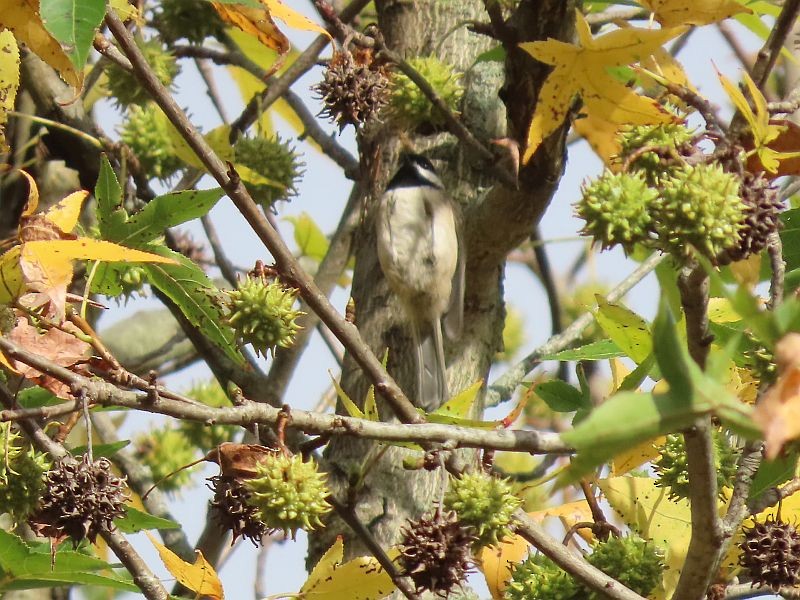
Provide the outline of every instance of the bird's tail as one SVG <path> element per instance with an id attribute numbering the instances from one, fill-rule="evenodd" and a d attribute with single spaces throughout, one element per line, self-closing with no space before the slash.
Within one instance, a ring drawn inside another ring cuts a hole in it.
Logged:
<path id="1" fill-rule="evenodd" d="M 414 327 L 414 342 L 416 349 L 417 392 L 418 394 L 417 405 L 428 410 L 434 410 L 449 399 L 444 353 L 442 332 L 440 319 L 436 319 L 431 325 L 430 329 L 425 336 L 420 332 L 418 327 Z"/>

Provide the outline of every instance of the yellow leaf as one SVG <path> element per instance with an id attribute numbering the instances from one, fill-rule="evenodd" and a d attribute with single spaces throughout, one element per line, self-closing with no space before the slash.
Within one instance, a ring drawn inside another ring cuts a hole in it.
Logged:
<path id="1" fill-rule="evenodd" d="M 47 210 L 44 215 L 47 219 L 65 233 L 71 232 L 75 227 L 78 221 L 83 203 L 89 195 L 89 192 L 85 190 L 79 190 L 69 195 L 63 199 L 56 205 Z"/>
<path id="2" fill-rule="evenodd" d="M 236 4 L 223 4 L 216 2 L 211 2 L 222 19 L 254 37 L 266 46 L 276 51 L 281 56 L 286 54 L 290 48 L 289 41 L 273 22 L 269 12 L 266 8 L 262 9 Z"/>
<path id="3" fill-rule="evenodd" d="M 173 152 L 177 157 L 188 165 L 206 171 L 205 166 L 191 147 L 162 111 L 156 111 L 156 119 L 164 124 L 167 132 L 170 146 Z M 230 125 L 220 125 L 203 136 L 222 161 L 234 161 L 234 150 L 229 140 L 230 130 Z"/>
<path id="4" fill-rule="evenodd" d="M 0 12 L 0 26 L 11 30 L 19 41 L 24 43 L 27 47 L 58 72 L 65 82 L 78 89 L 82 87 L 83 73 L 76 70 L 69 57 L 59 43 L 44 27 L 39 11 L 39 0 L 18 0 L 14 2 L 6 2 Z"/>
<path id="5" fill-rule="evenodd" d="M 651 597 L 657 600 L 671 597 L 681 573 L 691 536 L 691 514 L 688 500 L 673 501 L 668 498 L 668 491 L 655 486 L 655 479 L 644 477 L 612 477 L 596 481 L 607 500 L 625 523 L 644 538 L 651 540 L 665 552 L 665 563 L 668 567 L 665 572 L 662 588 Z M 725 503 L 720 502 L 720 513 L 724 511 Z"/>
<path id="6" fill-rule="evenodd" d="M 493 599 L 498 600 L 504 598 L 504 591 L 508 584 L 514 567 L 526 557 L 529 551 L 530 545 L 525 539 L 518 535 L 508 537 L 498 545 L 483 548 L 479 557 L 478 565 L 483 574 Z"/>
<path id="7" fill-rule="evenodd" d="M 718 22 L 740 13 L 753 14 L 751 10 L 735 0 L 637 0 L 638 3 L 655 14 L 656 20 L 664 27 L 671 27 L 681 25 L 693 25 L 700 26 Z"/>
<path id="8" fill-rule="evenodd" d="M 38 187 L 34 179 L 27 172 L 20 170 L 19 172 L 25 177 L 29 185 L 28 197 L 21 215 L 23 217 L 27 217 L 33 214 L 37 210 L 39 199 L 39 194 Z"/>
<path id="9" fill-rule="evenodd" d="M 20 246 L 15 246 L 9 250 L 0 257 L 0 304 L 10 304 L 23 293 L 24 287 L 24 278 L 20 266 L 20 254 L 21 250 Z"/>
<path id="10" fill-rule="evenodd" d="M 259 0 L 266 5 L 272 17 L 279 19 L 285 23 L 289 27 L 306 31 L 313 31 L 326 36 L 332 41 L 331 35 L 326 30 L 303 15 L 291 9 L 285 5 L 279 0 Z"/>
<path id="11" fill-rule="evenodd" d="M 342 564 L 344 549 L 341 536 L 339 536 L 313 569 L 297 596 L 303 599 L 338 600 L 381 600 L 397 589 L 389 576 L 374 557 L 368 556 L 357 557 Z M 393 549 L 388 552 L 389 557 L 393 559 L 400 553 Z"/>
<path id="12" fill-rule="evenodd" d="M 446 417 L 454 417 L 464 419 L 469 417 L 472 408 L 483 383 L 483 380 L 478 380 L 467 388 L 457 394 L 431 414 Z"/>
<path id="13" fill-rule="evenodd" d="M 710 320 L 715 323 L 728 323 L 740 321 L 741 317 L 736 311 L 727 298 L 721 298 L 715 297 L 709 299 L 708 306 L 708 316 Z"/>
<path id="14" fill-rule="evenodd" d="M 615 477 L 623 475 L 656 458 L 659 454 L 656 446 L 663 444 L 666 438 L 663 436 L 656 439 L 643 442 L 632 448 L 614 457 L 611 466 L 611 476 Z"/>
<path id="15" fill-rule="evenodd" d="M 674 118 L 654 100 L 637 94 L 614 78 L 609 72 L 609 68 L 628 65 L 647 58 L 668 40 L 682 32 L 681 28 L 654 30 L 635 28 L 621 28 L 594 39 L 583 15 L 578 11 L 576 24 L 580 46 L 551 39 L 520 44 L 521 48 L 538 60 L 555 67 L 543 84 L 529 128 L 523 162 L 527 162 L 541 143 L 562 124 L 576 94 L 581 96 L 587 113 L 600 116 L 613 123 L 644 124 L 669 123 Z"/>
<path id="16" fill-rule="evenodd" d="M 12 31 L 2 30 L 0 34 L 0 153 L 8 152 L 5 136 L 5 126 L 7 122 L 8 111 L 13 110 L 17 91 L 20 81 L 20 59 L 18 47 Z"/>
<path id="17" fill-rule="evenodd" d="M 114 10 L 117 15 L 123 22 L 133 19 L 140 25 L 144 24 L 137 7 L 129 2 L 128 0 L 109 0 L 108 4 L 110 8 Z"/>
<path id="18" fill-rule="evenodd" d="M 72 240 L 45 240 L 28 242 L 22 245 L 22 261 L 47 261 L 51 259 L 82 260 L 80 259 L 110 262 L 141 262 L 175 264 L 172 259 L 143 251 L 129 248 L 107 241 L 88 238 L 80 238 Z"/>
<path id="19" fill-rule="evenodd" d="M 220 580 L 212 565 L 207 562 L 201 551 L 196 551 L 197 556 L 194 564 L 187 563 L 170 550 L 158 542 L 150 532 L 145 533 L 156 548 L 163 563 L 172 575 L 185 587 L 195 592 L 200 596 L 206 596 L 216 600 L 224 599 L 224 594 Z"/>
<path id="20" fill-rule="evenodd" d="M 683 67 L 670 52 L 666 51 L 663 47 L 659 47 L 648 57 L 640 61 L 641 67 L 662 77 L 671 83 L 694 90 L 694 86 L 686 74 Z M 639 75 L 642 80 L 642 85 L 648 88 L 655 86 L 656 82 L 650 81 L 651 77 L 643 73 Z"/>
<path id="21" fill-rule="evenodd" d="M 613 123 L 592 113 L 588 114 L 575 120 L 573 127 L 589 144 L 594 151 L 612 171 L 617 172 L 621 164 L 618 158 L 621 150 L 621 146 L 618 136 L 619 124 Z"/>

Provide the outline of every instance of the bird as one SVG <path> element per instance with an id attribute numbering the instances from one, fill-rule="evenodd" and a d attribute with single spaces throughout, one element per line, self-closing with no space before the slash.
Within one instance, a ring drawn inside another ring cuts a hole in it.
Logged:
<path id="1" fill-rule="evenodd" d="M 443 316 L 445 331 L 450 339 L 457 339 L 462 329 L 465 268 L 465 256 L 460 237 L 460 213 L 457 204 L 448 193 L 430 160 L 421 154 L 407 153 L 402 156 L 399 167 L 379 201 L 376 222 L 377 252 L 380 265 L 391 290 L 399 299 L 411 330 L 415 361 L 418 405 L 438 407 L 449 398 L 443 342 Z"/>

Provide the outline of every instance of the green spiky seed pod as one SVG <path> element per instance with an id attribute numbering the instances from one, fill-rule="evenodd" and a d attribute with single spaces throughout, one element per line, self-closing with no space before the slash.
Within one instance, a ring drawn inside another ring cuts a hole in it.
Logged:
<path id="1" fill-rule="evenodd" d="M 629 126 L 623 129 L 618 136 L 621 147 L 620 159 L 624 161 L 638 153 L 630 162 L 629 169 L 641 171 L 649 184 L 654 185 L 668 172 L 680 164 L 679 157 L 690 152 L 694 132 L 681 123 L 668 123 L 666 124 Z"/>
<path id="2" fill-rule="evenodd" d="M 259 511 L 259 518 L 269 529 L 280 530 L 294 538 L 298 530 L 310 531 L 322 525 L 321 518 L 332 509 L 325 499 L 330 495 L 326 482 L 327 475 L 318 471 L 317 464 L 313 460 L 306 461 L 299 455 L 288 456 L 278 451 L 267 455 L 257 463 L 255 476 L 244 481 L 245 486 L 251 494 L 247 501 Z"/>
<path id="3" fill-rule="evenodd" d="M 213 8 L 210 3 L 204 0 L 165 0 L 159 4 L 159 8 L 155 13 L 153 19 L 153 26 L 159 31 L 161 39 L 168 45 L 180 39 L 185 39 L 194 44 L 201 44 L 207 37 L 215 37 L 223 33 L 225 26 L 218 14 Z"/>
<path id="4" fill-rule="evenodd" d="M 107 70 L 108 88 L 119 106 L 144 105 L 150 98 L 149 94 L 134 75 L 116 65 L 112 64 Z M 156 38 L 138 44 L 146 60 L 161 83 L 168 88 L 172 87 L 175 78 L 181 70 L 175 58 Z"/>
<path id="5" fill-rule="evenodd" d="M 588 562 L 642 596 L 648 596 L 661 583 L 665 567 L 663 551 L 652 543 L 634 535 L 622 537 L 611 537 L 607 540 L 598 542 L 594 547 L 593 551 L 588 557 Z M 589 600 L 601 600 L 607 596 L 592 591 L 589 596 Z"/>
<path id="6" fill-rule="evenodd" d="M 635 244 L 647 241 L 650 236 L 651 227 L 650 206 L 658 199 L 658 192 L 647 184 L 643 175 L 639 173 L 613 173 L 607 170 L 599 177 L 583 187 L 581 200 L 575 205 L 575 214 L 586 222 L 581 233 L 591 237 L 605 249 L 620 244 L 628 254 Z"/>
<path id="7" fill-rule="evenodd" d="M 160 489 L 166 492 L 176 492 L 188 484 L 192 477 L 191 469 L 178 470 L 197 459 L 198 454 L 197 450 L 180 430 L 168 427 L 154 429 L 136 440 L 136 457 L 149 467 L 154 481 Z"/>
<path id="8" fill-rule="evenodd" d="M 391 97 L 390 101 L 392 118 L 401 128 L 412 129 L 425 125 L 436 128 L 445 125 L 445 117 L 406 75 L 398 71 L 393 73 L 390 79 Z M 429 84 L 452 112 L 458 113 L 464 91 L 461 81 L 461 75 L 455 71 L 453 66 L 443 62 L 434 56 L 410 58 L 408 62 Z"/>
<path id="9" fill-rule="evenodd" d="M 183 420 L 178 428 L 193 445 L 201 449 L 204 455 L 224 442 L 232 441 L 240 428 L 234 425 L 218 424 L 209 424 L 193 421 Z M 213 379 L 205 382 L 197 382 L 187 391 L 185 395 L 208 406 L 216 408 L 231 406 L 229 399 L 217 381 Z"/>
<path id="10" fill-rule="evenodd" d="M 574 600 L 583 590 L 582 586 L 546 556 L 539 553 L 529 555 L 527 559 L 521 563 L 516 565 L 504 594 L 505 600 Z"/>
<path id="11" fill-rule="evenodd" d="M 243 175 L 247 188 L 255 201 L 265 206 L 272 206 L 277 200 L 287 200 L 297 194 L 296 186 L 304 172 L 303 168 L 305 164 L 300 160 L 300 156 L 288 141 L 284 141 L 276 134 L 274 137 L 242 137 L 235 144 L 235 159 L 237 163 L 246 167 L 265 180 L 269 180 L 269 184 L 249 181 Z"/>
<path id="12" fill-rule="evenodd" d="M 399 546 L 400 553 L 397 560 L 403 574 L 409 577 L 414 583 L 417 594 L 428 591 L 437 596 L 448 597 L 455 587 L 464 582 L 473 565 L 470 550 L 475 540 L 471 527 L 465 527 L 459 520 L 455 512 L 444 512 L 437 508 L 431 516 L 424 516 L 414 521 L 408 520 L 408 526 L 401 530 L 402 539 Z"/>
<path id="13" fill-rule="evenodd" d="M 295 320 L 304 313 L 293 308 L 296 300 L 297 291 L 283 286 L 279 281 L 266 283 L 261 279 L 248 277 L 240 282 L 237 290 L 227 292 L 230 298 L 228 322 L 235 330 L 242 343 L 252 345 L 255 352 L 264 356 L 270 351 L 274 352 L 277 347 L 289 347 L 293 343 L 295 335 L 300 328 Z"/>
<path id="14" fill-rule="evenodd" d="M 720 165 L 701 164 L 693 166 L 685 165 L 677 169 L 661 182 L 661 194 L 653 205 L 653 220 L 658 238 L 656 246 L 678 258 L 688 258 L 693 249 L 713 261 L 726 249 L 738 246 L 741 240 L 740 235 L 745 217 L 745 205 L 739 196 L 740 182 L 739 177 L 724 171 Z"/>
<path id="15" fill-rule="evenodd" d="M 461 523 L 472 528 L 477 538 L 475 548 L 498 544 L 510 533 L 509 526 L 513 513 L 521 504 L 520 499 L 513 495 L 509 481 L 490 476 L 482 472 L 473 472 L 451 479 L 449 489 L 444 498 L 444 508 L 456 512 Z"/>
<path id="16" fill-rule="evenodd" d="M 160 114 L 160 108 L 152 102 L 148 102 L 141 106 L 135 105 L 128 106 L 127 117 L 120 130 L 120 136 L 123 142 L 129 146 L 136 156 L 143 170 L 148 177 L 153 177 L 163 180 L 168 179 L 184 166 L 181 160 L 177 158 L 172 148 L 169 135 L 168 122 Z"/>
<path id="17" fill-rule="evenodd" d="M 36 508 L 44 488 L 44 473 L 50 469 L 50 463 L 46 455 L 35 450 L 26 444 L 21 435 L 12 428 L 10 422 L 5 422 L 0 427 L 0 514 L 4 512 L 9 514 L 14 522 L 24 521 Z"/>
<path id="18" fill-rule="evenodd" d="M 686 450 L 682 434 L 667 434 L 665 443 L 657 448 L 661 456 L 652 464 L 657 475 L 656 486 L 669 488 L 669 499 L 684 499 L 689 497 L 690 487 L 687 465 Z M 725 434 L 715 430 L 713 434 L 714 448 L 714 457 L 717 476 L 717 486 L 721 498 L 724 488 L 732 488 L 737 468 L 738 452 L 733 447 Z"/>
<path id="19" fill-rule="evenodd" d="M 752 528 L 743 528 L 744 539 L 740 544 L 741 553 L 738 561 L 751 577 L 753 586 L 763 586 L 771 588 L 776 593 L 784 586 L 792 587 L 800 583 L 800 535 L 794 526 L 770 516 L 763 522 L 755 522 Z"/>

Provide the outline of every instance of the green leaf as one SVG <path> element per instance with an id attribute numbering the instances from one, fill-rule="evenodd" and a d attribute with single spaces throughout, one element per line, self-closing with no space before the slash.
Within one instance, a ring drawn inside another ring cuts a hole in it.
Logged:
<path id="1" fill-rule="evenodd" d="M 644 360 L 631 372 L 621 382 L 617 391 L 636 391 L 646 378 L 652 371 L 655 364 L 655 355 L 651 353 L 648 357 Z"/>
<path id="2" fill-rule="evenodd" d="M 169 228 L 206 215 L 225 193 L 220 187 L 206 190 L 186 190 L 167 194 L 154 198 L 140 211 L 130 217 L 125 225 L 126 233 L 123 238 L 110 240 L 117 242 L 122 242 L 125 246 L 137 248 L 164 234 L 164 229 Z"/>
<path id="3" fill-rule="evenodd" d="M 238 349 L 233 329 L 225 324 L 223 312 L 217 299 L 220 293 L 214 284 L 197 265 L 184 256 L 165 247 L 144 247 L 145 250 L 173 259 L 178 264 L 164 264 L 150 263 L 142 265 L 149 279 L 150 283 L 171 299 L 191 324 L 196 327 L 213 343 L 225 352 L 227 356 L 237 364 L 243 365 L 245 361 Z"/>
<path id="4" fill-rule="evenodd" d="M 780 232 L 780 236 L 783 248 L 783 257 L 786 262 L 786 267 L 787 273 L 800 267 L 800 208 L 784 211 L 780 216 L 783 226 Z"/>
<path id="5" fill-rule="evenodd" d="M 160 529 L 158 530 L 173 529 L 179 529 L 181 525 L 171 520 L 162 518 L 136 509 L 127 505 L 125 508 L 126 513 L 125 516 L 114 521 L 114 524 L 124 533 L 136 533 L 145 530 Z"/>
<path id="6" fill-rule="evenodd" d="M 109 458 L 130 444 L 130 440 L 121 440 L 116 442 L 105 444 L 92 445 L 92 454 L 95 459 L 102 457 Z M 71 449 L 71 454 L 78 455 L 84 454 L 87 450 L 87 445 L 82 445 Z"/>
<path id="7" fill-rule="evenodd" d="M 43 388 L 37 386 L 20 391 L 17 395 L 17 401 L 22 408 L 36 408 L 56 404 L 62 401 L 49 391 Z"/>
<path id="8" fill-rule="evenodd" d="M 549 408 L 555 412 L 573 412 L 583 408 L 590 408 L 592 404 L 589 404 L 581 391 L 565 382 L 560 380 L 554 380 L 539 384 L 534 388 L 534 392 L 546 403 Z"/>
<path id="9" fill-rule="evenodd" d="M 666 303 L 662 301 L 655 321 L 653 325 L 653 337 L 659 341 L 654 347 L 653 351 L 663 377 L 669 383 L 670 389 L 678 398 L 684 398 L 687 403 L 692 403 L 693 385 L 688 373 L 688 362 L 691 361 L 685 348 L 679 338 L 672 314 Z"/>
<path id="10" fill-rule="evenodd" d="M 501 44 L 482 53 L 475 59 L 474 64 L 485 62 L 504 62 L 506 57 L 506 51 Z"/>
<path id="11" fill-rule="evenodd" d="M 127 220 L 127 214 L 122 207 L 122 189 L 114 171 L 104 153 L 101 159 L 100 170 L 94 192 L 97 200 L 97 216 L 101 237 L 112 241 L 118 238 L 113 233 Z"/>
<path id="12" fill-rule="evenodd" d="M 324 258 L 328 250 L 329 244 L 329 240 L 319 228 L 310 215 L 303 211 L 299 216 L 288 216 L 285 219 L 294 225 L 294 239 L 298 246 L 301 256 L 306 256 L 318 262 Z"/>
<path id="13" fill-rule="evenodd" d="M 626 355 L 617 345 L 612 339 L 606 339 L 589 343 L 583 346 L 554 353 L 543 355 L 540 360 L 578 361 L 591 360 L 604 360 Z"/>
<path id="14" fill-rule="evenodd" d="M 652 340 L 647 322 L 641 317 L 622 305 L 608 303 L 604 298 L 597 296 L 598 310 L 595 315 L 596 320 L 607 336 L 616 343 L 619 348 L 637 364 L 645 360 L 652 350 Z"/>
<path id="15" fill-rule="evenodd" d="M 670 393 L 663 394 L 623 392 L 614 395 L 594 410 L 572 430 L 562 433 L 561 437 L 564 442 L 576 449 L 578 453 L 567 470 L 562 472 L 558 479 L 562 485 L 576 480 L 621 452 L 647 440 L 689 426 L 702 411 Z"/>
<path id="16" fill-rule="evenodd" d="M 65 49 L 70 59 L 77 70 L 82 70 L 86 62 L 92 47 L 94 37 L 105 15 L 106 9 L 105 0 L 40 0 L 40 14 L 44 25 L 47 30 Z"/>
<path id="17" fill-rule="evenodd" d="M 759 467 L 751 485 L 748 499 L 755 499 L 759 497 L 768 490 L 785 482 L 794 477 L 800 455 L 795 451 L 784 456 L 780 456 L 773 461 L 764 460 Z"/>
<path id="18" fill-rule="evenodd" d="M 109 571 L 115 566 L 102 560 L 63 547 L 56 552 L 54 565 L 51 569 L 50 543 L 27 543 L 15 535 L 0 529 L 0 569 L 3 573 L 0 577 L 0 591 L 19 589 L 31 589 L 39 587 L 50 587 L 67 584 L 94 584 L 134 592 L 139 591 L 137 587 L 114 576 L 97 574 L 96 571 Z"/>

